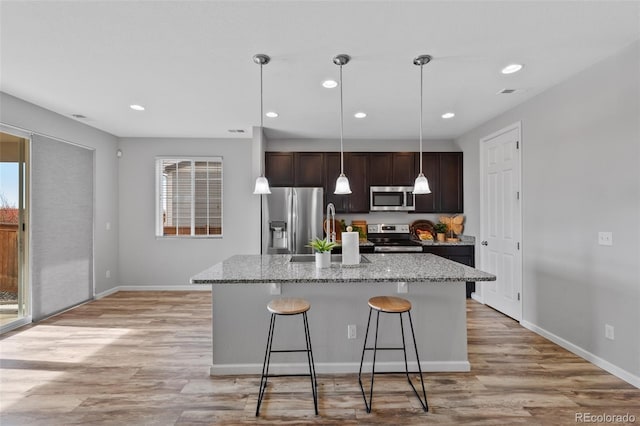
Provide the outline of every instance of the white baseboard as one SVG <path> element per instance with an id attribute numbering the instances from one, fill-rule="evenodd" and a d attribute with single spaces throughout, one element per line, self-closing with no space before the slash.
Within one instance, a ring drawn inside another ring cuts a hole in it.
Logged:
<path id="1" fill-rule="evenodd" d="M 152 285 L 146 286 L 142 285 L 138 286 L 118 286 L 95 295 L 94 298 L 99 299 L 121 291 L 206 291 L 211 292 L 211 285 L 191 284 L 188 285 L 183 285 L 161 286 Z"/>
<path id="2" fill-rule="evenodd" d="M 621 368 L 616 366 L 605 360 L 570 342 L 546 330 L 526 321 L 521 321 L 522 326 L 540 335 L 557 344 L 565 349 L 586 360 L 608 372 L 621 379 L 638 388 L 640 388 L 640 377 L 633 374 Z"/>
<path id="3" fill-rule="evenodd" d="M 262 364 L 257 364 L 213 364 L 210 368 L 210 376 L 225 375 L 260 375 L 262 370 Z M 420 364 L 423 372 L 470 372 L 470 363 L 466 361 L 422 361 Z M 359 363 L 316 363 L 315 367 L 317 374 L 335 374 L 358 373 L 360 365 Z M 276 363 L 271 363 L 269 369 L 270 374 L 308 374 L 308 364 L 304 363 L 292 363 L 288 364 Z M 405 367 L 403 362 L 381 362 L 376 364 L 376 371 L 396 371 L 403 374 Z M 417 362 L 408 362 L 410 371 L 417 371 Z M 371 372 L 371 363 L 365 363 L 363 367 L 364 372 Z"/>
<path id="4" fill-rule="evenodd" d="M 476 301 L 482 304 L 484 304 L 484 302 L 482 296 L 475 292 L 474 292 L 472 293 L 471 294 L 471 298 Z"/>

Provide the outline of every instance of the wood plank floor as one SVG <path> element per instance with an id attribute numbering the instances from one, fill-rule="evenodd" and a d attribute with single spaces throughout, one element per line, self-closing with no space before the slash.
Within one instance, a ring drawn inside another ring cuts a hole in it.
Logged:
<path id="1" fill-rule="evenodd" d="M 240 376 L 217 378 L 207 376 L 211 353 L 210 292 L 119 292 L 34 325 L 3 335 L 0 341 L 0 425 L 95 425 L 282 424 L 476 424 L 576 424 L 576 413 L 635 416 L 635 422 L 640 424 L 640 390 L 611 375 L 524 328 L 514 321 L 474 301 L 468 301 L 469 356 L 472 367 L 471 373 L 425 373 L 430 411 L 423 413 L 402 376 L 379 376 L 376 380 L 373 413 L 366 413 L 355 375 L 320 375 L 319 380 L 319 417 L 314 415 L 308 379 L 273 379 L 262 406 L 260 418 L 254 417 L 259 377 Z"/>

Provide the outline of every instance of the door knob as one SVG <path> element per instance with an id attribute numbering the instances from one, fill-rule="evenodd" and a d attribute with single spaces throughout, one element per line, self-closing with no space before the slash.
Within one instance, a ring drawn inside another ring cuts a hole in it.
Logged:
<path id="1" fill-rule="evenodd" d="M 488 246 L 488 242 L 485 240 L 486 241 L 482 241 L 481 244 L 481 245 L 486 246 Z"/>

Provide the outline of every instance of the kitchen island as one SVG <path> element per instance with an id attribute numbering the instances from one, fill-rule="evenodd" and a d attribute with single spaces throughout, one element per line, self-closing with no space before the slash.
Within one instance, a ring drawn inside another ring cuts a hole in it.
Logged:
<path id="1" fill-rule="evenodd" d="M 312 255 L 305 257 L 286 255 L 237 255 L 217 264 L 191 278 L 193 284 L 212 284 L 212 375 L 231 374 L 260 374 L 262 365 L 270 315 L 266 308 L 269 301 L 278 297 L 299 297 L 307 299 L 312 304 L 308 316 L 317 373 L 350 373 L 358 370 L 369 309 L 366 301 L 373 296 L 398 294 L 410 301 L 423 371 L 470 371 L 467 354 L 465 281 L 495 281 L 495 276 L 435 255 L 419 254 L 365 254 L 361 265 L 346 267 L 335 261 L 328 269 L 316 269 Z M 305 342 L 299 317 L 278 319 L 274 347 L 303 347 Z M 273 373 L 304 373 L 307 361 L 294 354 L 280 354 L 271 364 Z M 394 315 L 382 315 L 380 327 L 380 345 L 395 346 L 400 342 L 399 321 Z M 387 369 L 403 370 L 404 362 L 392 351 L 379 354 L 378 362 Z M 348 338 L 347 325 L 356 325 L 356 338 Z"/>

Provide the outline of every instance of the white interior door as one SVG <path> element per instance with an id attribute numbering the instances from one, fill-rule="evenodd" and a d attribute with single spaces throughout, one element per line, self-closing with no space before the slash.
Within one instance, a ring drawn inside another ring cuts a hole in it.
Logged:
<path id="1" fill-rule="evenodd" d="M 482 298 L 485 303 L 505 314 L 519 321 L 522 315 L 521 197 L 521 128 L 519 122 L 484 138 L 480 141 L 481 165 L 481 238 L 480 253 L 482 269 L 496 275 L 497 281 L 483 283 Z"/>

